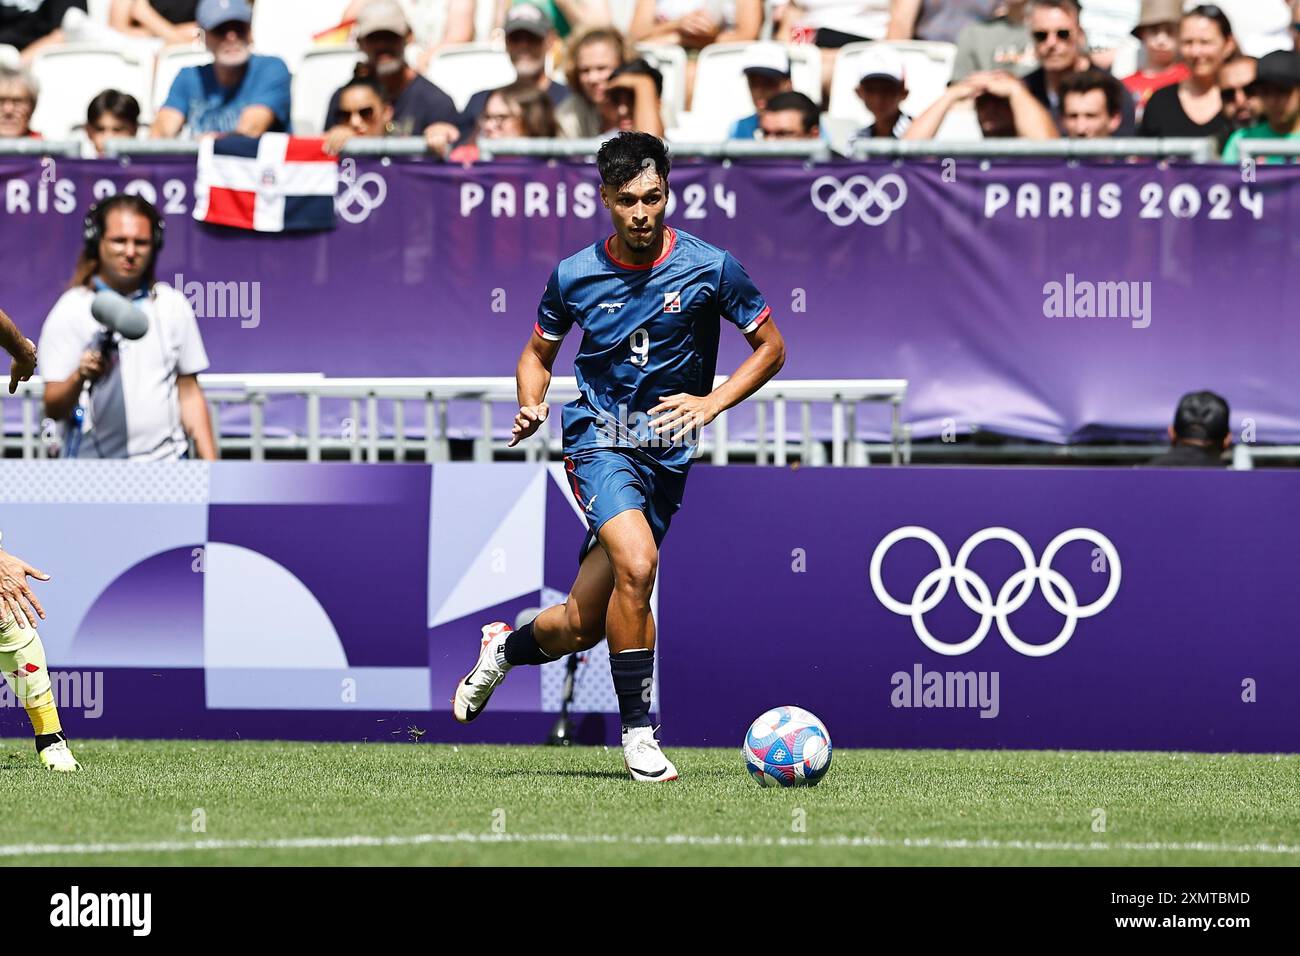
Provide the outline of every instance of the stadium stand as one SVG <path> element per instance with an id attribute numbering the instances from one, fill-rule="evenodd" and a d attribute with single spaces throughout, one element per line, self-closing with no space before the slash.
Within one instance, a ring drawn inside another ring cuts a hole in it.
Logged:
<path id="1" fill-rule="evenodd" d="M 351 78 L 356 65 L 364 61 L 364 57 L 354 45 L 313 48 L 306 51 L 293 75 L 291 118 L 294 130 L 301 135 L 317 135 L 321 133 L 330 99 L 334 92 Z"/>
<path id="2" fill-rule="evenodd" d="M 661 99 L 661 110 L 666 129 L 671 129 L 680 123 L 686 108 L 685 98 L 686 90 L 687 55 L 681 47 L 663 44 L 638 44 L 635 51 L 663 75 L 663 93 Z"/>
<path id="3" fill-rule="evenodd" d="M 902 105 L 903 112 L 915 118 L 939 97 L 952 78 L 956 49 L 954 44 L 920 41 L 890 41 L 890 45 L 902 56 L 909 95 Z M 860 59 L 876 45 L 872 43 L 852 43 L 843 47 L 838 55 L 831 83 L 828 112 L 837 119 L 853 119 L 861 126 L 871 122 L 872 118 L 855 92 L 861 77 Z"/>
<path id="4" fill-rule="evenodd" d="M 30 69 L 42 88 L 31 126 L 46 137 L 62 137 L 70 134 L 84 123 L 88 104 L 99 93 L 109 87 L 132 95 L 142 104 L 150 103 L 154 62 L 137 59 L 118 50 L 99 46 L 66 44 L 40 52 L 34 59 Z"/>
<path id="5" fill-rule="evenodd" d="M 701 51 L 697 63 L 695 95 L 688 121 L 682 124 L 691 134 L 686 138 L 706 140 L 724 138 L 732 122 L 755 112 L 742 69 L 750 62 L 750 55 L 755 45 L 748 43 L 721 43 L 710 45 Z M 791 77 L 795 89 L 816 101 L 820 100 L 821 59 L 817 49 L 809 45 L 790 45 L 786 47 L 791 59 Z"/>
<path id="6" fill-rule="evenodd" d="M 458 109 L 463 110 L 471 96 L 480 91 L 504 86 L 514 81 L 516 72 L 502 45 L 476 42 L 448 47 L 435 53 L 424 76 L 452 97 Z"/>
<path id="7" fill-rule="evenodd" d="M 296 71 L 308 50 L 312 47 L 315 35 L 338 25 L 347 6 L 347 0 L 311 0 L 306 3 L 256 3 L 253 8 L 252 32 L 258 53 L 277 56 L 284 60 L 291 72 Z"/>

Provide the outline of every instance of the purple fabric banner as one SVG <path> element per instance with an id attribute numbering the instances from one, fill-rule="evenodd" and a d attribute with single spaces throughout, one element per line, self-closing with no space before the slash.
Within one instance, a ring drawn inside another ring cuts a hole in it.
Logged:
<path id="1" fill-rule="evenodd" d="M 826 720 L 836 745 L 879 747 L 996 747 L 1300 752 L 1300 647 L 1294 639 L 1291 596 L 1300 574 L 1300 474 L 1282 471 L 1253 473 L 1002 469 L 789 469 L 696 467 L 662 553 L 657 593 L 658 681 L 653 700 L 669 744 L 737 746 L 749 722 L 773 705 L 802 705 Z M 6 546 L 54 576 L 38 590 L 49 616 L 41 627 L 65 724 L 77 736 L 407 740 L 415 727 L 437 742 L 541 742 L 559 707 L 565 662 L 513 670 L 484 715 L 468 727 L 454 724 L 446 701 L 477 655 L 481 625 L 562 600 L 573 579 L 584 526 L 560 465 L 488 464 L 388 465 L 3 461 L 0 480 Z M 600 644 L 577 670 L 575 707 L 581 741 L 613 743 L 619 731 L 607 659 Z M 8 692 L 0 688 L 0 735 L 21 735 L 26 720 Z"/>
<path id="2" fill-rule="evenodd" d="M 1231 400 L 1235 431 L 1248 426 L 1260 442 L 1300 442 L 1300 327 L 1292 320 L 1300 293 L 1296 222 L 1300 220 L 1300 168 L 1260 168 L 1252 183 L 1235 167 L 1139 164 L 982 163 L 966 160 L 908 164 L 680 163 L 668 222 L 733 251 L 765 292 L 789 344 L 786 378 L 907 378 L 913 383 L 904 414 L 919 436 L 982 429 L 1035 439 L 1148 438 L 1165 428 L 1178 394 L 1196 388 L 1215 388 Z M 419 161 L 365 161 L 345 166 L 337 230 L 315 234 L 266 237 L 193 223 L 193 160 L 118 163 L 2 159 L 0 229 L 10 276 L 3 305 L 33 338 L 71 271 L 84 212 L 91 199 L 121 189 L 142 192 L 165 207 L 169 232 L 158 275 L 184 289 L 197 307 L 214 372 L 320 371 L 330 375 L 508 375 L 531 330 L 540 291 L 557 260 L 609 232 L 591 164 L 502 162 L 467 169 Z M 733 369 L 747 352 L 741 337 L 724 335 L 720 371 Z M 567 373 L 577 335 L 563 350 L 557 372 Z"/>

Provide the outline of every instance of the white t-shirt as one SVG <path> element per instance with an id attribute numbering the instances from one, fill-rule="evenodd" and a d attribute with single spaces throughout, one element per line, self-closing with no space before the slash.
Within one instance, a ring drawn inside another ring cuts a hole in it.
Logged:
<path id="1" fill-rule="evenodd" d="M 138 341 L 121 340 L 105 374 L 83 393 L 80 402 L 85 414 L 77 458 L 178 459 L 189 447 L 181 421 L 177 376 L 202 373 L 209 365 L 191 304 L 179 291 L 159 281 L 150 296 L 132 300 L 149 318 L 149 330 Z M 64 381 L 75 373 L 85 350 L 97 348 L 103 328 L 90 313 L 94 292 L 83 287 L 66 291 L 53 307 L 42 328 L 38 348 L 40 376 L 47 381 Z"/>
<path id="2" fill-rule="evenodd" d="M 890 0 L 795 0 L 797 6 L 805 12 L 800 22 L 815 28 L 825 28 L 863 37 L 870 40 L 883 39 L 887 32 L 889 20 Z"/>
<path id="3" fill-rule="evenodd" d="M 736 23 L 736 0 L 656 0 L 656 19 L 661 22 L 665 22 L 678 20 L 697 10 L 702 10 L 720 21 L 722 30 L 734 30 Z"/>
<path id="4" fill-rule="evenodd" d="M 1124 43 L 1132 40 L 1131 33 L 1140 19 L 1140 0 L 1083 0 L 1080 19 L 1090 47 L 1094 49 L 1114 49 Z"/>

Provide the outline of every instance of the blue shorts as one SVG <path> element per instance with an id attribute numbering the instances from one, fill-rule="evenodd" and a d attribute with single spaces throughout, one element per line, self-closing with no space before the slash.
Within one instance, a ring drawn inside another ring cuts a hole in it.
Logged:
<path id="1" fill-rule="evenodd" d="M 597 540 L 601 527 L 617 514 L 634 509 L 645 513 L 657 547 L 661 544 L 674 513 L 680 507 L 687 475 L 654 464 L 633 452 L 610 448 L 579 451 L 565 457 L 565 465 L 575 499 L 586 517 L 589 529 L 579 554 L 579 565 Z"/>

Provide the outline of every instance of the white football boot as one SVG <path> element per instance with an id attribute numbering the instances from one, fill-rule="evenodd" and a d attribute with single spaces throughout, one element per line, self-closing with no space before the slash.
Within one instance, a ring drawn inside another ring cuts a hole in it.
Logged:
<path id="1" fill-rule="evenodd" d="M 622 737 L 625 765 L 632 779 L 637 782 L 665 782 L 677 779 L 677 770 L 663 753 L 651 727 L 640 727 L 624 729 Z"/>
<path id="2" fill-rule="evenodd" d="M 462 723 L 469 723 L 478 717 L 485 708 L 492 693 L 504 678 L 511 666 L 504 662 L 504 641 L 513 629 L 503 622 L 495 622 L 482 628 L 481 651 L 476 665 L 457 686 L 452 702 L 454 719 Z"/>
<path id="3" fill-rule="evenodd" d="M 38 755 L 42 764 L 46 769 L 57 772 L 75 772 L 81 769 L 79 764 L 71 752 L 66 740 L 60 740 L 42 749 Z"/>

